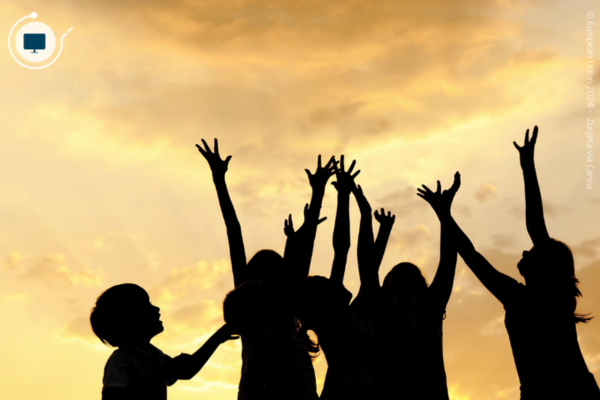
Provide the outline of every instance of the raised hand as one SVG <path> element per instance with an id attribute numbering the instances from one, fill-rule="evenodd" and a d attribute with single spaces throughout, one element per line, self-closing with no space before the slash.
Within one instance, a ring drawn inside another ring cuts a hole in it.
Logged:
<path id="1" fill-rule="evenodd" d="M 441 211 L 445 214 L 450 214 L 451 206 L 454 198 L 461 184 L 461 177 L 459 172 L 455 172 L 454 181 L 452 185 L 448 190 L 443 190 L 439 206 Z"/>
<path id="2" fill-rule="evenodd" d="M 289 214 L 288 219 L 284 220 L 284 233 L 286 236 L 287 237 L 291 237 L 295 232 L 293 225 L 292 216 L 293 215 Z"/>
<path id="3" fill-rule="evenodd" d="M 318 165 L 316 170 L 314 174 L 311 173 L 309 169 L 304 169 L 307 174 L 310 184 L 313 189 L 319 189 L 324 190 L 328 180 L 335 172 L 337 163 L 338 163 L 333 155 L 324 167 L 321 166 L 321 154 L 318 157 Z"/>
<path id="4" fill-rule="evenodd" d="M 422 198 L 429 203 L 435 212 L 439 215 L 440 207 L 440 203 L 442 195 L 441 190 L 441 185 L 439 179 L 437 182 L 437 188 L 435 192 L 431 191 L 427 186 L 423 184 L 422 187 L 423 189 L 417 187 L 417 196 Z"/>
<path id="5" fill-rule="evenodd" d="M 537 139 L 538 129 L 535 125 L 532 135 L 531 140 L 529 138 L 529 129 L 527 129 L 525 136 L 524 144 L 521 148 L 516 142 L 513 142 L 514 146 L 519 152 L 520 158 L 520 162 L 521 166 L 528 166 L 533 165 L 535 144 Z"/>
<path id="6" fill-rule="evenodd" d="M 289 214 L 288 219 L 284 220 L 284 233 L 288 238 L 293 236 L 296 233 L 301 231 L 304 226 L 303 224 L 297 231 L 294 230 L 292 216 L 293 215 Z M 307 221 L 309 212 L 309 207 L 307 203 L 304 208 L 304 217 L 305 221 Z M 318 225 L 325 221 L 328 217 L 323 217 L 316 221 L 316 225 Z"/>
<path id="7" fill-rule="evenodd" d="M 448 190 L 445 190 L 442 193 L 440 181 L 437 181 L 437 187 L 436 192 L 432 192 L 426 185 L 422 185 L 423 189 L 418 188 L 417 191 L 418 191 L 417 195 L 427 201 L 431 206 L 439 217 L 443 215 L 449 215 L 452 203 L 461 183 L 460 173 L 456 171 L 453 184 Z"/>
<path id="8" fill-rule="evenodd" d="M 395 215 L 391 214 L 389 210 L 386 216 L 386 214 L 384 208 L 381 208 L 381 214 L 379 214 L 377 210 L 375 211 L 374 216 L 376 220 L 377 220 L 382 227 L 388 227 L 391 229 L 395 221 Z"/>
<path id="9" fill-rule="evenodd" d="M 214 151 L 211 150 L 203 138 L 202 141 L 204 148 L 197 144 L 196 145 L 199 151 L 204 157 L 207 161 L 212 171 L 213 175 L 224 175 L 228 168 L 228 164 L 232 157 L 230 154 L 224 161 L 220 156 L 218 146 L 218 141 L 215 137 L 214 142 Z"/>
<path id="10" fill-rule="evenodd" d="M 348 194 L 356 189 L 356 185 L 354 181 L 355 177 L 360 173 L 360 169 L 353 174 L 352 173 L 356 163 L 355 159 L 349 167 L 348 171 L 345 171 L 344 156 L 342 154 L 340 161 L 340 167 L 338 168 L 336 164 L 335 172 L 337 181 L 332 182 L 332 184 L 336 189 L 340 193 Z"/>

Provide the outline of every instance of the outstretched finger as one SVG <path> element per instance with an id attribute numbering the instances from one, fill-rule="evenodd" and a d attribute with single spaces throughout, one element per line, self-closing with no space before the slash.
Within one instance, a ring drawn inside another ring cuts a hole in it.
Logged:
<path id="1" fill-rule="evenodd" d="M 522 149 L 516 142 L 517 141 L 513 141 L 513 144 L 515 148 L 519 151 Z"/>
<path id="2" fill-rule="evenodd" d="M 329 160 L 325 166 L 326 169 L 328 169 L 334 166 L 334 163 L 336 163 L 335 158 L 335 156 L 332 156 Z"/>
<path id="3" fill-rule="evenodd" d="M 360 170 L 359 170 L 356 172 L 352 175 L 351 175 L 353 179 L 362 171 Z M 350 172 L 350 171 L 351 170 L 347 171 Z"/>
<path id="4" fill-rule="evenodd" d="M 340 160 L 340 170 L 341 172 L 345 172 L 344 157 L 344 155 L 341 155 Z"/>
<path id="5" fill-rule="evenodd" d="M 525 144 L 529 143 L 529 129 L 526 130 L 525 140 Z"/>
<path id="6" fill-rule="evenodd" d="M 459 172 L 457 171 L 454 176 L 454 181 L 452 187 L 451 185 L 451 190 L 455 191 L 456 192 L 459 188 L 461 184 L 461 176 Z"/>
<path id="7" fill-rule="evenodd" d="M 318 225 L 325 221 L 326 219 L 327 221 L 327 217 L 324 217 L 322 218 L 317 221 L 317 225 Z"/>
<path id="8" fill-rule="evenodd" d="M 216 137 L 214 140 L 214 153 L 217 154 L 219 153 L 218 146 L 218 140 Z"/>
<path id="9" fill-rule="evenodd" d="M 536 143 L 538 132 L 538 127 L 536 126 L 534 126 L 533 132 L 532 134 L 531 143 L 534 144 Z"/>
<path id="10" fill-rule="evenodd" d="M 204 146 L 204 148 L 206 152 L 206 153 L 211 154 L 212 154 L 212 152 L 209 147 L 205 140 L 203 139 L 201 139 L 202 142 Z"/>
<path id="11" fill-rule="evenodd" d="M 225 165 L 226 165 L 228 164 L 232 157 L 230 154 L 225 160 L 224 163 L 225 161 Z"/>
<path id="12" fill-rule="evenodd" d="M 433 193 L 427 186 L 423 184 L 422 187 L 425 189 L 426 193 Z"/>
<path id="13" fill-rule="evenodd" d="M 202 148 L 200 145 L 196 144 L 196 146 L 200 153 L 204 156 L 206 155 L 206 153 Z"/>
<path id="14" fill-rule="evenodd" d="M 353 160 L 347 172 L 348 172 L 350 175 L 353 170 L 355 166 L 356 162 L 356 160 Z"/>
<path id="15" fill-rule="evenodd" d="M 439 180 L 437 182 L 437 188 L 435 193 L 437 194 L 441 193 L 441 184 Z"/>
<path id="16" fill-rule="evenodd" d="M 318 168 L 319 170 L 322 166 L 321 161 L 321 156 L 319 153 L 318 158 Z"/>

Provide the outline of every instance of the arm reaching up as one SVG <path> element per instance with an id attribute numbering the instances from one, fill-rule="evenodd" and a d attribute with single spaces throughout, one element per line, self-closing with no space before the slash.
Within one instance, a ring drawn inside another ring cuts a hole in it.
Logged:
<path id="1" fill-rule="evenodd" d="M 207 161 L 211 169 L 214 183 L 217 193 L 220 206 L 226 227 L 235 288 L 246 280 L 245 273 L 245 268 L 247 264 L 241 228 L 232 202 L 229 194 L 225 179 L 225 174 L 232 156 L 228 156 L 225 160 L 222 160 L 218 149 L 218 142 L 215 137 L 214 144 L 214 151 L 211 150 L 203 138 L 202 141 L 204 148 L 197 144 L 195 145 Z"/>
<path id="2" fill-rule="evenodd" d="M 357 256 L 360 280 L 361 281 L 360 292 L 379 287 L 378 269 L 374 264 L 373 255 L 375 247 L 372 224 L 371 207 L 359 185 L 353 192 L 360 210 L 361 216 L 359 230 L 357 250 Z"/>
<path id="3" fill-rule="evenodd" d="M 441 224 L 440 249 L 440 259 L 436 274 L 427 292 L 434 305 L 444 311 L 452 291 L 453 284 L 457 260 L 457 251 L 453 241 L 452 234 L 449 229 L 448 222 L 451 214 L 450 212 L 453 199 L 460 186 L 460 175 L 457 171 L 454 178 L 454 182 L 451 188 L 442 192 L 440 182 L 437 182 L 437 188 L 436 192 L 432 192 L 427 186 L 423 185 L 423 189 L 417 189 L 419 193 L 417 195 L 427 201 L 436 213 Z"/>
<path id="4" fill-rule="evenodd" d="M 375 211 L 374 215 L 379 224 L 380 224 L 376 239 L 375 238 L 374 256 L 374 263 L 377 267 L 377 272 L 378 272 L 384 255 L 391 232 L 393 226 L 395 222 L 395 216 L 389 210 L 386 216 L 384 208 L 381 208 L 381 214 Z"/>
<path id="5" fill-rule="evenodd" d="M 319 154 L 317 169 L 313 175 L 308 169 L 305 170 L 308 176 L 309 182 L 312 188 L 312 194 L 310 206 L 307 204 L 304 209 L 304 224 L 294 233 L 291 217 L 285 222 L 284 231 L 287 237 L 286 245 L 284 253 L 284 261 L 290 268 L 295 281 L 302 279 L 309 274 L 311 260 L 314 247 L 314 241 L 316 236 L 317 226 L 327 218 L 319 219 L 320 211 L 327 181 L 335 172 L 336 161 L 333 156 L 323 168 L 321 164 L 321 157 Z"/>
<path id="6" fill-rule="evenodd" d="M 340 168 L 336 168 L 336 177 L 337 181 L 332 183 L 338 192 L 338 201 L 333 236 L 334 258 L 330 279 L 335 282 L 342 284 L 346 265 L 348 252 L 350 247 L 350 228 L 349 205 L 350 193 L 354 190 L 355 186 L 354 178 L 360 173 L 360 170 L 353 174 L 352 173 L 356 162 L 354 160 L 347 172 L 345 170 L 343 154 L 340 161 Z"/>
<path id="7" fill-rule="evenodd" d="M 359 273 L 361 281 L 360 292 L 372 290 L 380 287 L 378 272 L 395 218 L 390 212 L 386 217 L 383 207 L 381 210 L 381 215 L 375 212 L 375 218 L 380 224 L 377 238 L 374 242 L 372 223 L 371 207 L 359 185 L 353 192 L 357 201 L 361 214 L 357 251 Z"/>
<path id="8" fill-rule="evenodd" d="M 529 235 L 534 245 L 538 245 L 550 239 L 546 226 L 544 218 L 542 199 L 534 162 L 534 154 L 535 144 L 537 140 L 538 128 L 539 127 L 535 126 L 532 134 L 531 140 L 529 140 L 529 130 L 526 131 L 524 144 L 521 148 L 516 142 L 512 142 L 519 152 L 520 158 L 520 162 L 523 172 L 525 190 L 526 210 L 526 224 Z"/>
<path id="9" fill-rule="evenodd" d="M 457 224 L 453 218 L 448 207 L 446 213 L 445 206 L 440 208 L 441 213 L 442 229 L 446 228 L 463 260 L 481 282 L 496 298 L 504 304 L 509 301 L 512 291 L 511 289 L 518 285 L 514 279 L 496 270 L 475 248 L 470 240 Z M 444 199 L 443 195 L 440 203 L 444 204 L 451 198 Z"/>
<path id="10" fill-rule="evenodd" d="M 316 234 L 316 227 L 327 219 L 327 217 L 321 218 L 314 223 L 306 216 L 309 213 L 308 204 L 306 204 L 304 210 L 305 223 L 296 231 L 294 229 L 292 215 L 289 214 L 288 219 L 284 220 L 284 232 L 287 238 L 284 254 L 284 263 L 290 269 L 291 275 L 292 283 L 297 283 L 306 277 L 309 273 L 314 244 L 314 238 Z"/>

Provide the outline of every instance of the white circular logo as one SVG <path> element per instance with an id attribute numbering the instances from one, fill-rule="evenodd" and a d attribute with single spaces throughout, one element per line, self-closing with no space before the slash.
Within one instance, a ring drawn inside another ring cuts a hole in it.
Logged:
<path id="1" fill-rule="evenodd" d="M 52 55 L 56 46 L 56 39 L 52 29 L 48 26 L 40 22 L 31 22 L 21 27 L 16 36 L 15 41 L 16 48 L 20 56 L 26 60 L 32 62 L 42 62 Z"/>

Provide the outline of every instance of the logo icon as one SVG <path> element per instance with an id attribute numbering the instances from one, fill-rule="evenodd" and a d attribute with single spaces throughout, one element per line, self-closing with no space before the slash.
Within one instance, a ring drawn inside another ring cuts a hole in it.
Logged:
<path id="1" fill-rule="evenodd" d="M 51 28 L 45 24 L 40 22 L 30 22 L 21 27 L 16 34 L 14 42 L 11 41 L 12 35 L 15 28 L 22 21 L 28 18 L 37 19 L 37 13 L 33 12 L 31 14 L 24 17 L 17 21 L 12 28 L 9 34 L 8 43 L 10 53 L 17 63 L 26 68 L 31 69 L 40 69 L 48 67 L 56 61 L 62 52 L 64 37 L 73 29 L 72 27 L 60 37 L 60 48 L 53 60 L 46 64 L 41 66 L 34 66 L 26 65 L 17 58 L 13 52 L 13 44 L 19 56 L 28 62 L 33 63 L 40 63 L 46 60 L 53 55 L 56 47 L 56 38 Z"/>
<path id="2" fill-rule="evenodd" d="M 37 49 L 46 50 L 46 35 L 44 34 L 25 33 L 23 36 L 24 41 L 23 48 L 26 50 L 33 50 L 32 54 L 33 53 L 37 53 Z"/>

